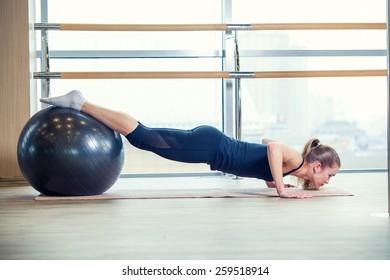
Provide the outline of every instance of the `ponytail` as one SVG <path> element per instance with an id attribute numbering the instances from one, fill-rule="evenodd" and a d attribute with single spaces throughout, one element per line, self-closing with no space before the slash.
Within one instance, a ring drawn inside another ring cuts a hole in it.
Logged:
<path id="1" fill-rule="evenodd" d="M 308 163 L 313 163 L 311 162 L 319 161 L 322 167 L 332 167 L 335 165 L 341 167 L 340 159 L 336 151 L 331 147 L 327 145 L 321 144 L 319 139 L 313 138 L 308 141 L 305 145 L 302 154 L 303 159 Z M 307 190 L 311 190 L 315 189 L 310 180 L 300 179 L 299 180 L 302 185 L 303 189 Z"/>
<path id="2" fill-rule="evenodd" d="M 316 138 L 312 138 L 314 139 L 310 139 L 305 145 L 303 150 L 302 155 L 304 158 L 308 155 L 311 150 L 319 146 L 320 144 L 320 140 Z"/>

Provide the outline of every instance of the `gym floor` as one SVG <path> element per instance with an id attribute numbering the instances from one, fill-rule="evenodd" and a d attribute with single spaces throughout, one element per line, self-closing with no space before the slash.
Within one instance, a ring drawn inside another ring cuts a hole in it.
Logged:
<path id="1" fill-rule="evenodd" d="M 330 185 L 352 192 L 354 196 L 316 198 L 300 200 L 273 198 L 213 198 L 191 199 L 127 199 L 96 201 L 68 201 L 63 202 L 35 201 L 36 191 L 30 187 L 0 186 L 0 259 L 7 260 L 53 259 L 130 260 L 140 259 L 177 260 L 222 260 L 233 259 L 248 260 L 252 259 L 281 260 L 297 259 L 302 260 L 390 260 L 390 219 L 376 214 L 387 214 L 387 173 L 367 173 L 351 174 L 343 173 L 333 178 Z M 143 178 L 119 179 L 114 188 L 188 188 L 232 187 L 265 186 L 261 181 L 249 179 L 235 180 L 229 177 L 214 176 L 189 178 Z"/>

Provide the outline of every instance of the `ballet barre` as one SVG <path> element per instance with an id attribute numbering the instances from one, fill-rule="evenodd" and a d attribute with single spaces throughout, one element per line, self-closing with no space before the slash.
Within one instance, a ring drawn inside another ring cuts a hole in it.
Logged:
<path id="1" fill-rule="evenodd" d="M 385 30 L 387 27 L 387 23 L 282 23 L 262 24 L 258 23 L 254 24 L 98 24 L 54 23 L 34 23 L 34 30 L 51 30 L 74 31 L 157 31 L 226 31 L 251 30 L 255 31 L 266 30 L 348 30 L 381 29 Z"/>
<path id="2" fill-rule="evenodd" d="M 33 72 L 33 78 L 38 79 L 209 79 L 252 78 L 268 79 L 269 78 L 299 78 L 322 77 L 348 77 L 379 76 L 387 76 L 387 70 L 323 70 L 321 71 L 272 71 L 250 72 L 232 71 L 234 72 L 222 71 L 211 72 L 209 71 L 195 71 L 173 72 L 169 71 L 153 72 Z"/>

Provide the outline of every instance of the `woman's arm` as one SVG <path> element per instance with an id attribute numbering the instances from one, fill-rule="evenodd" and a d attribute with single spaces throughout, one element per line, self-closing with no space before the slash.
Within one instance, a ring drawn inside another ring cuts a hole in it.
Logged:
<path id="1" fill-rule="evenodd" d="M 268 144 L 268 159 L 275 186 L 278 193 L 280 197 L 287 198 L 303 198 L 312 197 L 307 195 L 294 193 L 295 192 L 289 192 L 285 190 L 285 186 L 283 180 L 283 165 L 295 157 L 300 156 L 298 152 L 280 143 L 276 142 L 272 142 Z"/>

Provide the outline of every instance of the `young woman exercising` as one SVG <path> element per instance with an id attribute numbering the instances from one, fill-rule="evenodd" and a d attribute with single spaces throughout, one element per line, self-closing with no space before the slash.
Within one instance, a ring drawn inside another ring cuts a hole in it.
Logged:
<path id="1" fill-rule="evenodd" d="M 298 178 L 304 189 L 315 190 L 328 183 L 331 177 L 335 176 L 341 165 L 339 157 L 334 149 L 326 145 L 320 144 L 318 139 L 310 139 L 305 146 L 302 154 L 295 150 L 283 144 L 269 140 L 263 140 L 263 144 L 258 144 L 235 140 L 230 138 L 214 127 L 203 125 L 190 130 L 183 130 L 168 128 L 150 128 L 145 126 L 132 117 L 124 113 L 105 108 L 86 101 L 80 91 L 72 91 L 63 96 L 41 99 L 41 102 L 56 106 L 75 109 L 91 116 L 126 137 L 131 144 L 141 149 L 153 152 L 165 158 L 176 161 L 191 163 L 205 163 L 210 165 L 211 170 L 216 170 L 243 177 L 250 177 L 265 180 L 268 187 L 274 187 L 281 198 L 307 198 L 312 196 L 284 190 L 288 185 L 283 183 L 283 177 L 289 174 Z"/>

